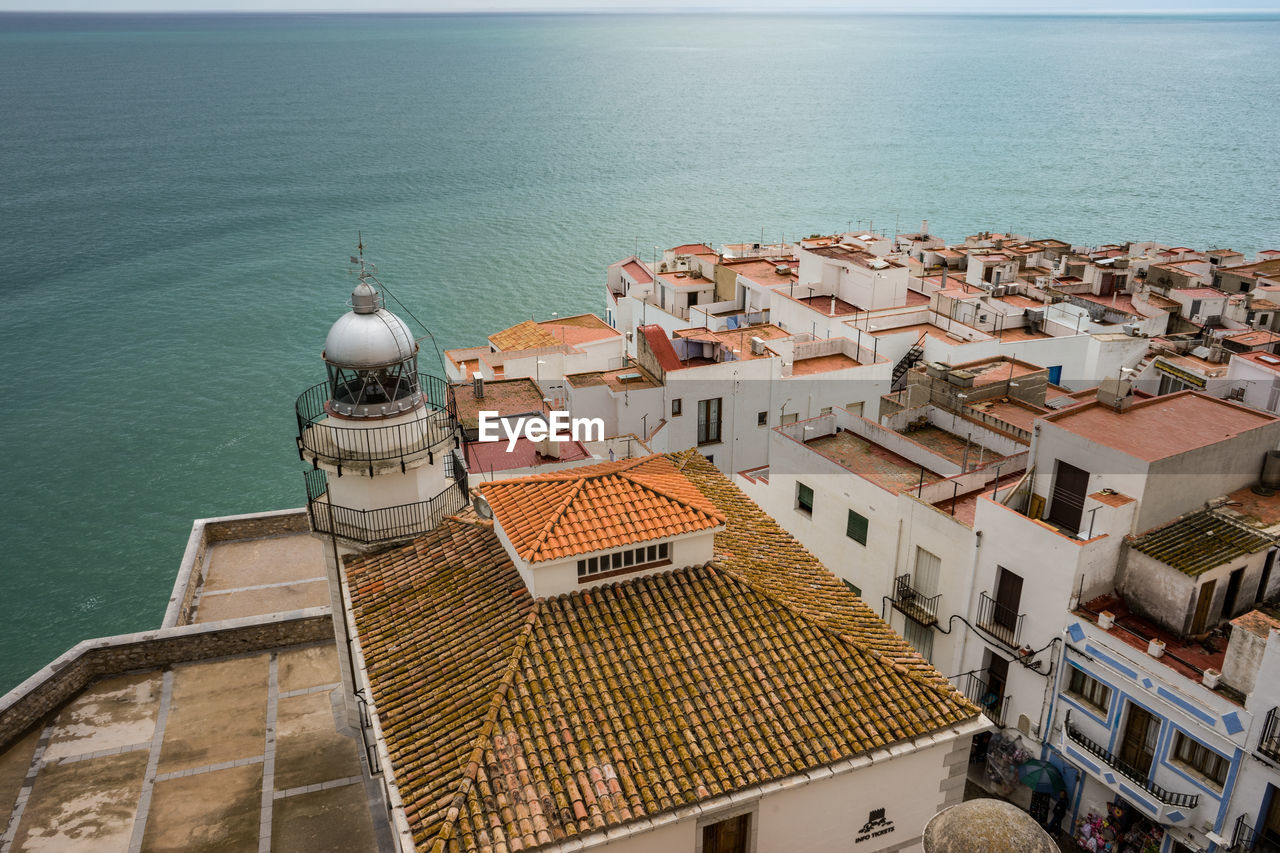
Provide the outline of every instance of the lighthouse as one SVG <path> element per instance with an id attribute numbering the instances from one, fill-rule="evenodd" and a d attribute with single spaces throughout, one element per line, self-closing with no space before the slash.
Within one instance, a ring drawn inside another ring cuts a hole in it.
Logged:
<path id="1" fill-rule="evenodd" d="M 386 308 L 374 277 L 361 262 L 359 282 L 351 294 L 350 310 L 333 323 L 322 350 L 328 378 L 302 393 L 296 401 L 297 447 L 301 459 L 312 467 L 305 473 L 308 513 L 313 531 L 331 536 L 349 550 L 366 550 L 423 534 L 468 504 L 468 491 L 452 388 L 441 378 L 418 372 L 419 347 L 405 322 Z"/>

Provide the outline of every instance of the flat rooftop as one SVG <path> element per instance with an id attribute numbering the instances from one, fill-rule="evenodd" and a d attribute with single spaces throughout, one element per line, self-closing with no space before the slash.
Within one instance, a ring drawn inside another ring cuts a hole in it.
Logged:
<path id="1" fill-rule="evenodd" d="M 1004 459 L 1003 455 L 965 438 L 931 424 L 900 433 L 934 453 L 958 465 L 967 462 L 970 467 Z"/>
<path id="2" fill-rule="evenodd" d="M 337 644 L 326 640 L 124 673 L 93 682 L 0 753 L 0 802 L 13 839 L 11 849 L 65 851 L 219 849 L 373 850 L 387 831 L 377 787 L 364 769 L 359 733 L 339 725 L 340 679 Z M 330 606 L 324 540 L 303 531 L 236 540 L 210 541 L 192 600 L 192 617 L 183 624 L 205 624 Z"/>
<path id="3" fill-rule="evenodd" d="M 817 438 L 806 442 L 806 446 L 823 456 L 889 491 L 896 493 L 917 486 L 921 479 L 921 467 L 897 454 L 846 431 Z M 928 482 L 938 479 L 942 475 L 926 470 L 924 480 Z"/>
<path id="4" fill-rule="evenodd" d="M 690 329 L 681 329 L 674 332 L 675 337 L 722 344 L 735 353 L 740 360 L 774 357 L 775 354 L 767 350 L 759 356 L 751 352 L 751 338 L 758 337 L 765 341 L 791 337 L 791 333 L 771 323 L 763 323 L 733 330 L 711 331 L 705 327 Z M 691 358 L 684 361 L 685 366 L 718 363 L 704 358 Z"/>
<path id="5" fill-rule="evenodd" d="M 1185 639 L 1131 612 L 1123 598 L 1115 595 L 1105 595 L 1090 601 L 1073 613 L 1096 624 L 1098 612 L 1105 610 L 1115 614 L 1114 625 L 1105 632 L 1142 654 L 1144 662 L 1158 662 L 1188 679 L 1199 681 L 1205 669 L 1211 668 L 1221 670 L 1226 654 L 1228 639 L 1210 635 L 1204 642 Z M 1161 639 L 1165 644 L 1165 653 L 1157 659 L 1146 654 L 1150 639 Z M 1215 692 L 1233 702 L 1243 705 L 1243 697 L 1221 683 Z"/>
<path id="6" fill-rule="evenodd" d="M 49 720 L 0 755 L 0 802 L 14 804 L 7 816 L 14 834 L 12 849 L 65 851 L 217 849 L 372 850 L 378 847 L 356 732 L 337 729 L 330 694 L 341 689 L 336 645 L 323 644 L 193 663 L 113 677 L 93 684 Z"/>
<path id="7" fill-rule="evenodd" d="M 566 376 L 566 380 L 573 388 L 582 388 L 603 385 L 616 392 L 660 387 L 661 383 L 640 366 L 634 363 L 620 369 L 573 374 Z"/>
<path id="8" fill-rule="evenodd" d="M 1184 391 L 1136 402 L 1122 413 L 1095 401 L 1045 416 L 1045 421 L 1091 441 L 1149 462 L 1173 456 L 1229 439 L 1248 431 L 1277 422 L 1274 416 L 1192 391 Z"/>
<path id="9" fill-rule="evenodd" d="M 331 600 L 325 564 L 323 540 L 307 532 L 248 540 L 214 542 L 210 544 L 205 572 L 195 594 L 192 624 L 204 624 L 230 619 L 271 614 L 331 605 Z"/>
<path id="10" fill-rule="evenodd" d="M 972 527 L 976 516 L 976 507 L 980 496 L 996 491 L 1002 493 L 1005 488 L 1010 488 L 1023 477 L 1025 469 L 1000 476 L 998 483 L 990 481 L 966 493 L 957 492 L 954 496 L 936 502 L 932 505 L 937 509 L 949 514 L 967 526 Z"/>
<path id="11" fill-rule="evenodd" d="M 540 412 L 544 410 L 543 396 L 534 380 L 529 378 L 485 381 L 482 398 L 476 398 L 473 384 L 467 383 L 454 386 L 458 420 L 464 429 L 473 430 L 478 429 L 480 411 L 496 411 L 503 415 L 514 415 Z"/>
<path id="12" fill-rule="evenodd" d="M 795 360 L 792 365 L 792 375 L 808 375 L 834 371 L 859 366 L 863 363 L 841 353 L 832 354 Z"/>

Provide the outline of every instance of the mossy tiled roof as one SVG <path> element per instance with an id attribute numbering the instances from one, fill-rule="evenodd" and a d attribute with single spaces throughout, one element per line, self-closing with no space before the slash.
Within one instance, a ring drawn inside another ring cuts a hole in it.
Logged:
<path id="1" fill-rule="evenodd" d="M 1204 510 L 1180 518 L 1162 527 L 1149 532 L 1131 542 L 1133 549 L 1193 577 L 1228 562 L 1266 549 L 1276 542 L 1273 537 L 1213 510 Z"/>
<path id="2" fill-rule="evenodd" d="M 489 341 L 501 351 L 506 352 L 559 346 L 562 342 L 540 325 L 532 320 L 527 320 L 490 336 Z"/>
<path id="3" fill-rule="evenodd" d="M 724 514 L 663 456 L 635 458 L 486 484 L 479 489 L 490 504 L 497 521 L 522 559 L 533 562 L 561 559 L 580 554 L 714 528 L 724 522 Z"/>
<path id="4" fill-rule="evenodd" d="M 454 518 L 410 545 L 350 561 L 347 571 L 359 637 L 398 786 L 418 848 L 436 852 L 529 850 L 786 776 L 974 719 L 978 712 L 863 603 L 703 458 L 691 452 L 668 457 L 728 519 L 716 534 L 716 561 L 546 599 L 531 598 L 488 524 Z"/>

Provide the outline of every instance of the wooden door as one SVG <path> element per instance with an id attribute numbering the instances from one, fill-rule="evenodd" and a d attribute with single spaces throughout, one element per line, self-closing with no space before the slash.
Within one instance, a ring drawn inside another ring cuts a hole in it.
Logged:
<path id="1" fill-rule="evenodd" d="M 1260 831 L 1263 843 L 1268 843 L 1280 848 L 1280 789 L 1268 784 L 1267 793 L 1269 800 L 1269 805 L 1265 814 Z"/>
<path id="2" fill-rule="evenodd" d="M 1149 772 L 1153 759 L 1158 735 L 1159 723 L 1156 717 L 1139 706 L 1130 704 L 1128 716 L 1121 743 L 1120 759 L 1144 775 Z"/>
<path id="3" fill-rule="evenodd" d="M 750 814 L 744 814 L 704 827 L 702 853 L 747 853 L 749 841 L 749 828 Z"/>
<path id="4" fill-rule="evenodd" d="M 1235 570 L 1230 574 L 1221 612 L 1222 619 L 1229 619 L 1233 616 L 1245 569 L 1242 567 Z"/>
<path id="5" fill-rule="evenodd" d="M 1000 566 L 995 598 L 997 606 L 994 608 L 993 621 L 1011 632 L 1017 630 L 1017 622 L 1023 578 L 1014 573 Z"/>
<path id="6" fill-rule="evenodd" d="M 1196 606 L 1190 634 L 1197 635 L 1204 632 L 1209 611 L 1216 585 L 1216 580 L 1210 580 L 1201 586 Z"/>
<path id="7" fill-rule="evenodd" d="M 1059 460 L 1056 464 L 1052 498 L 1048 520 L 1073 533 L 1079 530 L 1089 478 L 1089 472 Z"/>

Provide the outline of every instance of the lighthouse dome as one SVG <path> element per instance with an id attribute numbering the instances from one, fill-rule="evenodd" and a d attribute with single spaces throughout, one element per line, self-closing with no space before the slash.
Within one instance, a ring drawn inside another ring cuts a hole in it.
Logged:
<path id="1" fill-rule="evenodd" d="M 353 310 L 339 318 L 331 328 L 325 342 L 324 359 L 331 364 L 342 367 L 361 369 L 384 367 L 407 361 L 415 356 L 418 348 L 407 325 L 398 317 L 381 306 L 380 296 L 374 291 L 370 294 L 361 292 L 361 288 L 373 289 L 362 282 L 353 294 Z"/>

